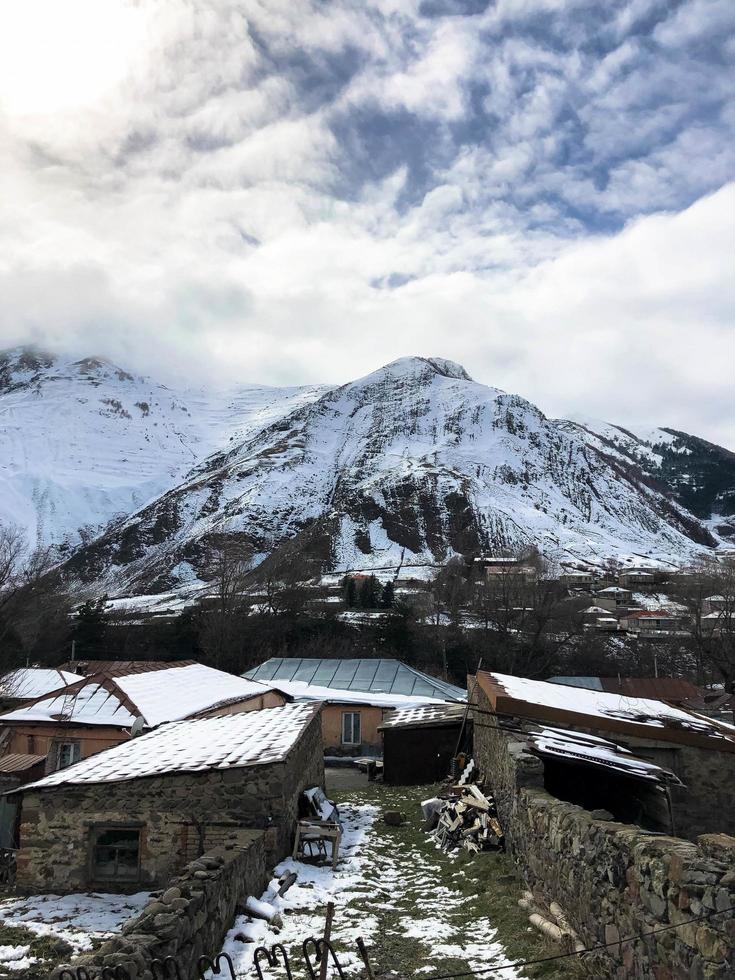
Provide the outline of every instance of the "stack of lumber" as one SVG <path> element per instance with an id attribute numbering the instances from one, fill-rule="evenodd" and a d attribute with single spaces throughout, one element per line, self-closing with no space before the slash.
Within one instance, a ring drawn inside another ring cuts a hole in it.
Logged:
<path id="1" fill-rule="evenodd" d="M 443 801 L 428 801 L 424 804 L 425 812 L 433 812 L 435 825 L 432 834 L 443 851 L 452 851 L 463 848 L 472 853 L 477 853 L 481 850 L 501 849 L 504 844 L 504 836 L 498 818 L 494 799 L 483 794 L 475 784 L 455 786 L 455 794 Z"/>

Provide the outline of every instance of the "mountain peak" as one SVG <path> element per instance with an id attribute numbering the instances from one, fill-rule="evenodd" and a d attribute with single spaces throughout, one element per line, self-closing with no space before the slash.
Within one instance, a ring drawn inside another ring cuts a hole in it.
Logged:
<path id="1" fill-rule="evenodd" d="M 383 366 L 370 374 L 368 378 L 389 374 L 395 376 L 435 375 L 467 381 L 473 380 L 463 366 L 448 359 L 437 357 L 425 357 L 413 355 L 399 358 Z"/>

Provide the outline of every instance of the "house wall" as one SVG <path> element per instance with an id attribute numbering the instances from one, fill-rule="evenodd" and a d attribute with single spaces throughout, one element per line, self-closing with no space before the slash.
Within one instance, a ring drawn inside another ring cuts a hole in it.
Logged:
<path id="1" fill-rule="evenodd" d="M 579 960 L 589 977 L 617 980 L 727 980 L 733 972 L 723 959 L 735 955 L 735 839 L 721 833 L 700 836 L 696 842 L 648 833 L 636 826 L 597 819 L 581 807 L 556 799 L 543 789 L 543 762 L 525 751 L 523 743 L 511 734 L 477 724 L 475 731 L 475 756 L 495 796 L 508 847 L 537 904 L 548 915 L 552 903 L 557 903 L 585 946 L 615 944 Z M 479 692 L 480 707 L 490 708 L 483 691 Z M 675 924 L 679 928 L 657 931 Z"/>
<path id="2" fill-rule="evenodd" d="M 322 709 L 322 734 L 326 755 L 359 755 L 367 748 L 378 750 L 382 747 L 382 740 L 380 734 L 377 730 L 383 719 L 384 709 L 368 705 L 352 704 L 335 704 L 327 703 Z M 362 741 L 360 745 L 355 746 L 342 744 L 342 718 L 343 712 L 359 712 L 361 719 L 361 733 Z"/>
<path id="3" fill-rule="evenodd" d="M 319 718 L 316 714 L 285 762 L 242 769 L 217 770 L 198 773 L 178 773 L 114 783 L 71 785 L 29 790 L 23 794 L 16 884 L 22 892 L 72 892 L 96 886 L 91 869 L 92 836 L 100 826 L 139 826 L 141 835 L 139 880 L 126 888 L 105 880 L 105 891 L 163 887 L 200 849 L 202 834 L 204 848 L 236 844 L 241 828 L 263 830 L 267 859 L 273 865 L 290 852 L 302 789 L 315 785 L 324 786 L 323 758 Z"/>
<path id="4" fill-rule="evenodd" d="M 225 705 L 200 714 L 199 717 L 218 717 L 236 714 L 248 711 L 261 710 L 265 708 L 280 707 L 287 703 L 286 697 L 278 692 L 270 691 L 262 695 L 232 704 Z"/>
<path id="5" fill-rule="evenodd" d="M 78 726 L 61 723 L 14 723 L 7 726 L 9 734 L 4 753 L 23 753 L 43 755 L 49 755 L 46 771 L 51 772 L 55 766 L 55 761 L 50 753 L 54 744 L 59 741 L 76 741 L 80 743 L 81 758 L 85 758 L 129 739 L 129 733 L 123 729 L 112 726 Z"/>
<path id="6" fill-rule="evenodd" d="M 201 955 L 215 957 L 221 948 L 224 937 L 234 919 L 238 904 L 250 895 L 257 897 L 262 893 L 267 881 L 262 832 L 241 832 L 241 839 L 236 847 L 212 850 L 186 866 L 181 875 L 172 880 L 163 895 L 152 897 L 140 914 L 128 920 L 123 927 L 125 940 L 114 936 L 93 953 L 80 956 L 70 964 L 73 970 L 85 969 L 88 975 L 97 975 L 101 968 L 120 965 L 129 976 L 152 976 L 151 960 L 173 956 L 183 980 L 198 978 L 197 962 Z M 60 980 L 65 968 L 60 966 L 52 975 L 52 980 Z"/>

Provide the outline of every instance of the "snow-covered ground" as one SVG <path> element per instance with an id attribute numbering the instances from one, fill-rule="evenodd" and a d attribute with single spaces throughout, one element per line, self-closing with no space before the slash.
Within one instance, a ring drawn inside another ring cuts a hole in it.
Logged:
<path id="1" fill-rule="evenodd" d="M 48 937 L 63 940 L 71 946 L 73 955 L 90 949 L 95 941 L 116 934 L 127 919 L 140 913 L 149 896 L 147 891 L 130 895 L 116 895 L 89 893 L 60 896 L 52 894 L 0 901 L 0 923 L 5 926 L 22 927 L 38 937 Z M 40 961 L 39 957 L 32 955 L 30 942 L 13 946 L 0 946 L 0 968 L 11 970 L 24 970 Z"/>
<path id="2" fill-rule="evenodd" d="M 226 937 L 223 949 L 232 959 L 237 975 L 251 974 L 255 948 L 280 942 L 288 949 L 295 975 L 301 970 L 301 944 L 305 938 L 322 936 L 327 902 L 335 903 L 332 940 L 346 973 L 363 970 L 355 943 L 362 936 L 372 957 L 379 955 L 379 947 L 408 940 L 418 944 L 412 960 L 415 975 L 443 972 L 438 968 L 450 958 L 459 959 L 477 970 L 491 966 L 506 967 L 502 976 L 508 980 L 520 977 L 498 939 L 493 923 L 486 917 L 468 914 L 469 897 L 437 873 L 437 863 L 450 860 L 440 852 L 397 844 L 392 829 L 381 823 L 379 808 L 370 804 L 340 805 L 345 830 L 337 869 L 287 859 L 275 869 L 275 876 L 294 870 L 299 878 L 282 899 L 277 896 L 278 880 L 274 879 L 261 899 L 274 907 L 283 918 L 283 927 L 277 934 L 266 921 L 239 917 Z M 458 867 L 449 880 L 459 882 L 464 876 Z M 275 979 L 278 970 L 267 971 L 264 966 L 264 976 Z"/>

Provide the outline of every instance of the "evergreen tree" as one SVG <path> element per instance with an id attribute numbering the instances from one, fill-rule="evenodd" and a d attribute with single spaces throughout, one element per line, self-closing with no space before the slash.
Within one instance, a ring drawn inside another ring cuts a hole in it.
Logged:
<path id="1" fill-rule="evenodd" d="M 361 583 L 359 591 L 359 604 L 362 609 L 373 609 L 377 607 L 378 603 L 378 591 L 379 585 L 377 579 L 373 574 L 364 579 Z"/>
<path id="2" fill-rule="evenodd" d="M 393 580 L 388 580 L 383 587 L 381 597 L 381 607 L 387 609 L 393 608 L 395 601 L 395 593 Z"/>
<path id="3" fill-rule="evenodd" d="M 357 591 L 354 578 L 350 576 L 351 577 L 346 578 L 344 588 L 344 598 L 345 604 L 348 608 L 352 608 L 356 605 L 357 597 Z"/>
<path id="4" fill-rule="evenodd" d="M 73 638 L 76 642 L 75 654 L 77 659 L 98 658 L 104 656 L 105 652 L 108 617 L 105 608 L 107 601 L 107 595 L 99 599 L 87 601 L 78 608 L 73 631 Z"/>

